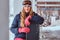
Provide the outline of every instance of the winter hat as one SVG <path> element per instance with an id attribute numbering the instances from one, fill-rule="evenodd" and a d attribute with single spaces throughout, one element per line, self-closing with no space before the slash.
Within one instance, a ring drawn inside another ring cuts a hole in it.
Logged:
<path id="1" fill-rule="evenodd" d="M 24 0 L 23 3 L 23 5 L 27 5 L 25 4 L 31 5 L 32 4 L 30 0 Z"/>

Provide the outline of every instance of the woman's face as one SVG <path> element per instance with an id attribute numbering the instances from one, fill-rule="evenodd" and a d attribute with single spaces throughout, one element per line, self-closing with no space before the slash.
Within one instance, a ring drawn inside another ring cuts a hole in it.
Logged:
<path id="1" fill-rule="evenodd" d="M 26 13 L 30 12 L 30 7 L 31 9 L 30 5 L 24 5 L 24 9 Z"/>

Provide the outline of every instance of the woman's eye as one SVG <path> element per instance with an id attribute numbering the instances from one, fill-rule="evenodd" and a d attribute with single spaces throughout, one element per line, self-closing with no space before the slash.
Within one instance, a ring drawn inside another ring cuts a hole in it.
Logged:
<path id="1" fill-rule="evenodd" d="M 28 7 L 30 7 L 29 5 Z"/>
<path id="2" fill-rule="evenodd" d="M 30 7 L 30 5 L 27 6 L 26 4 L 24 7 Z"/>
<path id="3" fill-rule="evenodd" d="M 25 5 L 25 7 L 26 7 L 26 6 Z"/>

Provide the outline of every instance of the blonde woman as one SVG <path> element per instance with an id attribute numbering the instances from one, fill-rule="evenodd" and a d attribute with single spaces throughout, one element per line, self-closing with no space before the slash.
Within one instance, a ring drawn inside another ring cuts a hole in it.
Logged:
<path id="1" fill-rule="evenodd" d="M 26 32 L 27 34 L 27 40 L 39 40 L 39 24 L 42 24 L 44 21 L 44 19 L 36 13 L 34 12 L 33 12 L 32 8 L 32 4 L 30 0 L 27 0 L 23 1 L 23 7 L 22 11 L 18 14 L 16 16 L 13 21 L 11 29 L 12 33 L 16 34 L 15 35 L 15 36 L 14 40 L 26 40 Z"/>

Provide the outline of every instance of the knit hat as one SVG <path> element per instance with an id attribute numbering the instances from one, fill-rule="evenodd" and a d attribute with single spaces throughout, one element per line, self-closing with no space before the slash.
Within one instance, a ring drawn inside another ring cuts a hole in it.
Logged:
<path id="1" fill-rule="evenodd" d="M 23 3 L 23 5 L 27 5 L 25 4 L 31 5 L 32 4 L 30 0 L 24 0 Z"/>

